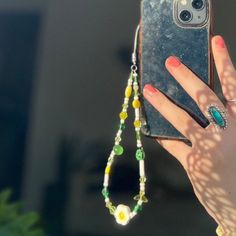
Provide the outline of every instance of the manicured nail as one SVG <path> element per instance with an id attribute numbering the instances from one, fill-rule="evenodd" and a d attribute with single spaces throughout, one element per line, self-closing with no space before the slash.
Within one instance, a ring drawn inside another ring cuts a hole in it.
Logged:
<path id="1" fill-rule="evenodd" d="M 167 59 L 167 63 L 172 66 L 175 67 L 177 67 L 181 65 L 181 64 L 180 60 L 176 57 L 175 56 L 171 56 Z"/>
<path id="2" fill-rule="evenodd" d="M 217 36 L 215 40 L 216 45 L 221 48 L 225 48 L 226 47 L 224 39 L 220 36 Z"/>
<path id="3" fill-rule="evenodd" d="M 144 89 L 144 93 L 146 93 L 151 96 L 157 93 L 159 91 L 157 89 L 150 84 L 147 84 L 145 85 L 143 91 Z"/>

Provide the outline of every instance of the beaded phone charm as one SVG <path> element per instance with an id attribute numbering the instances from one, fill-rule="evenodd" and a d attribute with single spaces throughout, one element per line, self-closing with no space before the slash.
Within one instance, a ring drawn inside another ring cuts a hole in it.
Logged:
<path id="1" fill-rule="evenodd" d="M 111 215 L 115 217 L 117 223 L 123 225 L 127 225 L 130 221 L 138 212 L 142 210 L 142 205 L 148 201 L 145 195 L 145 183 L 146 181 L 144 159 L 145 159 L 145 153 L 142 146 L 140 130 L 142 124 L 140 118 L 140 112 L 141 104 L 139 98 L 140 94 L 139 91 L 139 87 L 137 69 L 138 71 L 137 62 L 137 44 L 139 29 L 140 27 L 138 26 L 135 33 L 134 50 L 132 54 L 132 59 L 131 72 L 129 77 L 127 86 L 125 91 L 125 95 L 124 102 L 122 106 L 122 110 L 119 116 L 120 118 L 119 130 L 118 131 L 115 138 L 115 143 L 108 159 L 107 164 L 105 170 L 103 187 L 102 194 L 104 197 L 106 206 L 109 210 Z M 140 185 L 139 194 L 133 198 L 137 201 L 137 202 L 132 209 L 125 205 L 121 204 L 116 207 L 112 203 L 109 197 L 109 179 L 112 165 L 115 159 L 123 154 L 124 148 L 120 145 L 122 132 L 124 131 L 125 127 L 125 121 L 128 117 L 127 110 L 129 105 L 129 101 L 132 94 L 133 94 L 133 100 L 132 105 L 134 109 L 135 113 L 135 119 L 134 124 L 136 135 L 137 147 L 136 154 L 136 158 L 139 163 L 139 170 L 140 180 L 139 178 Z"/>

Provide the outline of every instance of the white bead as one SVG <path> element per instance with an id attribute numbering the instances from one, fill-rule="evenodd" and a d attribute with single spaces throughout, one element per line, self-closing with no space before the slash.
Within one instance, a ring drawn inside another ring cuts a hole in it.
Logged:
<path id="1" fill-rule="evenodd" d="M 116 156 L 115 155 L 115 151 L 114 153 L 113 149 L 110 155 L 112 157 Z"/>
<path id="2" fill-rule="evenodd" d="M 118 130 L 117 135 L 115 136 L 120 137 L 122 133 L 122 130 Z"/>
<path id="3" fill-rule="evenodd" d="M 130 218 L 132 219 L 136 214 L 137 216 L 137 213 L 133 211 L 130 213 Z"/>
<path id="4" fill-rule="evenodd" d="M 135 117 L 138 118 L 139 118 L 140 115 L 139 108 L 136 108 L 135 111 Z"/>
<path id="5" fill-rule="evenodd" d="M 136 82 L 134 82 L 133 85 L 138 85 L 138 83 Z"/>
<path id="6" fill-rule="evenodd" d="M 109 175 L 107 174 L 106 173 L 104 177 L 104 181 L 103 185 L 104 187 L 108 187 L 109 183 Z"/>
<path id="7" fill-rule="evenodd" d="M 107 166 L 111 167 L 112 163 L 111 162 L 107 162 Z"/>
<path id="8" fill-rule="evenodd" d="M 125 123 L 125 120 L 121 119 L 120 122 L 121 124 Z"/>
<path id="9" fill-rule="evenodd" d="M 115 142 L 115 145 L 119 145 L 119 142 Z"/>
<path id="10" fill-rule="evenodd" d="M 137 205 L 142 205 L 143 201 L 141 200 L 140 199 L 137 203 L 139 204 Z"/>
<path id="11" fill-rule="evenodd" d="M 145 183 L 141 182 L 140 185 L 140 187 L 145 187 Z"/>
<path id="12" fill-rule="evenodd" d="M 110 200 L 109 198 L 105 198 L 105 201 L 106 203 L 111 201 Z"/>
<path id="13" fill-rule="evenodd" d="M 135 131 L 140 131 L 140 128 L 135 128 Z"/>
<path id="14" fill-rule="evenodd" d="M 127 112 L 127 108 L 123 108 L 122 111 L 123 112 Z"/>
<path id="15" fill-rule="evenodd" d="M 134 100 L 138 100 L 140 98 L 138 96 L 134 96 Z"/>
<path id="16" fill-rule="evenodd" d="M 145 191 L 145 184 L 144 183 L 140 183 L 140 189 L 141 191 Z"/>
<path id="17" fill-rule="evenodd" d="M 132 85 L 133 81 L 129 79 L 128 81 L 128 85 Z"/>
<path id="18" fill-rule="evenodd" d="M 137 145 L 142 145 L 141 141 L 139 140 L 137 140 Z"/>
<path id="19" fill-rule="evenodd" d="M 140 160 L 139 163 L 139 169 L 140 177 L 145 177 L 145 171 L 144 164 L 144 160 Z"/>
<path id="20" fill-rule="evenodd" d="M 137 141 L 137 147 L 140 148 L 142 147 L 142 143 Z"/>
<path id="21" fill-rule="evenodd" d="M 126 97 L 124 100 L 126 104 L 127 103 L 129 102 L 129 98 Z"/>

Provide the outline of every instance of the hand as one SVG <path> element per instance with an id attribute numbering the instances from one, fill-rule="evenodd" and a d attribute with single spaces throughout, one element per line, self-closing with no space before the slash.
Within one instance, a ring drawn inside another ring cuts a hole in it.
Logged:
<path id="1" fill-rule="evenodd" d="M 171 56 L 166 61 L 166 67 L 170 73 L 185 90 L 195 101 L 203 113 L 207 118 L 207 105 L 214 104 L 223 109 L 227 112 L 228 126 L 225 130 L 218 131 L 215 126 L 211 124 L 205 128 L 201 127 L 189 114 L 170 101 L 165 95 L 155 88 L 150 85 L 144 86 L 144 96 L 169 122 L 187 138 L 191 141 L 192 146 L 188 146 L 186 143 L 176 140 L 157 140 L 166 150 L 178 159 L 186 171 L 191 182 L 195 193 L 197 197 L 207 211 L 221 227 L 224 233 L 232 232 L 236 232 L 236 101 L 228 101 L 236 98 L 236 72 L 223 39 L 220 35 L 212 38 L 212 46 L 213 54 L 224 97 L 227 101 L 225 106 L 211 89 L 175 57 Z"/>

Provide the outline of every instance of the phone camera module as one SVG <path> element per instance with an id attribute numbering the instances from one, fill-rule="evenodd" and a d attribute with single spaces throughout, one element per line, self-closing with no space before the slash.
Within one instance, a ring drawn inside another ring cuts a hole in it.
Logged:
<path id="1" fill-rule="evenodd" d="M 204 4 L 203 0 L 193 0 L 192 3 L 193 8 L 197 10 L 201 10 L 204 6 Z"/>
<path id="2" fill-rule="evenodd" d="M 180 19 L 184 22 L 188 22 L 192 19 L 192 15 L 190 11 L 186 10 L 183 10 L 180 14 Z"/>

